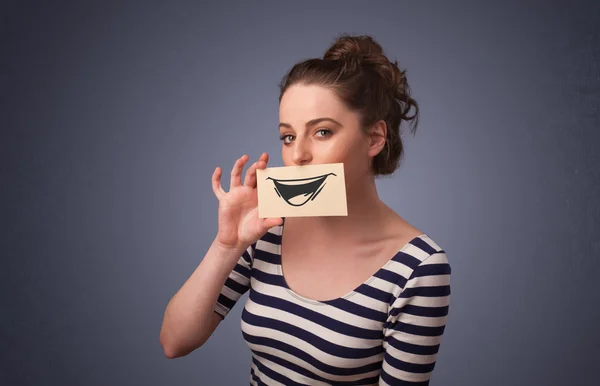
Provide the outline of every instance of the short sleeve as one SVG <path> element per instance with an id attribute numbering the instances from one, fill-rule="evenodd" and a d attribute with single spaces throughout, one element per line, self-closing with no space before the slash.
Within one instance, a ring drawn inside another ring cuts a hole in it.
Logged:
<path id="1" fill-rule="evenodd" d="M 451 291 L 450 286 L 451 269 L 445 252 L 436 252 L 425 259 L 414 269 L 404 288 L 390 307 L 387 320 L 384 327 L 384 335 L 383 346 L 385 350 L 379 385 L 412 385 L 427 386 L 430 381 L 448 318 Z"/>
<path id="2" fill-rule="evenodd" d="M 250 287 L 251 272 L 254 255 L 255 247 L 256 244 L 252 244 L 240 257 L 238 261 L 226 280 L 222 288 L 215 305 L 214 311 L 224 319 L 244 293 L 246 293 Z"/>

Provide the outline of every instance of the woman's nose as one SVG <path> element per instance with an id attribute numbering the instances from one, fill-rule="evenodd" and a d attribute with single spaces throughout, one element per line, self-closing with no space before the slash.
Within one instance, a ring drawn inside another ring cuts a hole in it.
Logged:
<path id="1" fill-rule="evenodd" d="M 292 157 L 292 161 L 297 165 L 304 165 L 310 163 L 312 160 L 312 155 L 310 149 L 310 144 L 308 144 L 306 140 L 294 140 L 294 147 Z"/>

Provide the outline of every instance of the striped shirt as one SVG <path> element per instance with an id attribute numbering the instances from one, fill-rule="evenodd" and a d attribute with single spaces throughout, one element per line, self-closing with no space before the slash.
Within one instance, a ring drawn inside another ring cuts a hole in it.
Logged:
<path id="1" fill-rule="evenodd" d="M 283 224 L 272 228 L 244 252 L 223 286 L 214 311 L 224 318 L 244 293 L 250 290 L 241 318 L 242 334 L 252 353 L 250 385 L 429 385 L 449 313 L 451 267 L 444 251 L 430 238 L 424 234 L 417 236 L 399 250 L 391 259 L 366 281 L 347 295 L 333 300 L 315 301 L 299 295 L 289 288 L 282 274 L 281 261 L 281 239 Z"/>

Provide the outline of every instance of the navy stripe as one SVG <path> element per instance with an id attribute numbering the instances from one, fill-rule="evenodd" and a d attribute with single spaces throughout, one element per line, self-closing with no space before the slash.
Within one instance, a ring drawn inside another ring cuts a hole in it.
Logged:
<path id="1" fill-rule="evenodd" d="M 285 289 L 285 282 L 284 277 L 280 275 L 267 273 L 255 268 L 253 271 L 254 280 L 255 279 L 263 283 L 275 286 L 284 287 Z"/>
<path id="2" fill-rule="evenodd" d="M 389 293 L 374 287 L 372 287 L 366 284 L 363 284 L 353 291 L 361 294 L 366 296 L 389 304 L 390 298 L 394 296 Z"/>
<path id="3" fill-rule="evenodd" d="M 235 304 L 237 302 L 233 300 L 222 294 L 221 293 L 218 297 L 218 298 L 217 302 L 228 309 L 232 309 Z"/>
<path id="4" fill-rule="evenodd" d="M 237 263 L 234 268 L 233 270 L 238 273 L 249 279 L 251 275 L 251 271 L 249 269 L 238 263 Z"/>
<path id="5" fill-rule="evenodd" d="M 400 313 L 405 313 L 417 316 L 432 317 L 443 317 L 448 315 L 449 306 L 435 307 L 425 307 L 408 304 L 400 308 L 395 308 L 390 311 L 390 316 L 395 316 Z"/>
<path id="6" fill-rule="evenodd" d="M 393 337 L 393 336 L 386 337 L 385 340 L 393 347 L 401 351 L 408 353 L 419 355 L 433 355 L 438 353 L 439 349 L 439 344 L 431 346 L 418 345 L 405 342 L 399 340 Z"/>
<path id="7" fill-rule="evenodd" d="M 280 245 L 281 243 L 281 236 L 268 232 L 262 237 L 261 236 L 261 240 L 274 244 Z"/>
<path id="8" fill-rule="evenodd" d="M 382 368 L 381 375 L 381 379 L 385 381 L 387 384 L 397 386 L 429 386 L 430 383 L 429 380 L 422 382 L 413 382 L 401 380 L 391 376 L 386 372 Z"/>
<path id="9" fill-rule="evenodd" d="M 377 346 L 370 348 L 352 348 L 338 345 L 330 342 L 322 337 L 291 324 L 270 318 L 255 315 L 245 309 L 243 315 L 243 320 L 247 323 L 254 326 L 277 330 L 305 341 L 309 343 L 325 353 L 343 358 L 357 359 L 370 357 L 381 353 L 383 350 L 382 346 Z"/>
<path id="10" fill-rule="evenodd" d="M 414 269 L 419 266 L 420 263 L 421 265 L 421 260 L 411 255 L 401 251 L 398 251 L 392 259 L 394 261 L 405 265 L 409 267 L 410 268 Z"/>
<path id="11" fill-rule="evenodd" d="M 238 293 L 243 294 L 247 291 L 249 287 L 242 284 L 228 277 L 225 282 L 225 286 Z"/>
<path id="12" fill-rule="evenodd" d="M 449 285 L 444 285 L 442 286 L 428 286 L 409 288 L 404 289 L 400 296 L 402 298 L 409 298 L 414 296 L 429 297 L 440 297 L 449 296 L 451 293 Z"/>
<path id="13" fill-rule="evenodd" d="M 390 364 L 393 367 L 397 369 L 411 373 L 416 373 L 420 374 L 432 372 L 435 366 L 435 362 L 427 364 L 418 364 L 406 362 L 393 357 L 390 353 L 386 352 L 384 356 L 384 360 Z"/>
<path id="14" fill-rule="evenodd" d="M 242 257 L 248 265 L 248 266 L 252 266 L 252 260 L 247 250 L 242 253 Z"/>
<path id="15" fill-rule="evenodd" d="M 254 260 L 259 260 L 267 262 L 273 264 L 279 264 L 280 260 L 279 255 L 266 251 L 259 249 L 257 249 L 254 254 Z"/>
<path id="16" fill-rule="evenodd" d="M 380 269 L 374 276 L 378 278 L 386 281 L 393 284 L 396 284 L 403 288 L 408 279 L 399 274 L 394 272 L 387 269 Z"/>
<path id="17" fill-rule="evenodd" d="M 431 255 L 437 252 L 433 247 L 420 238 L 415 238 L 409 243 L 417 247 L 425 252 L 429 255 Z"/>
<path id="18" fill-rule="evenodd" d="M 438 264 L 428 264 L 420 266 L 412 275 L 414 277 L 432 276 L 439 275 L 451 275 L 451 266 L 447 263 L 440 263 Z"/>
<path id="19" fill-rule="evenodd" d="M 250 293 L 249 299 L 257 304 L 285 311 L 298 316 L 304 319 L 309 320 L 324 327 L 342 334 L 353 337 L 371 340 L 378 340 L 383 338 L 383 330 L 369 330 L 345 323 L 341 320 L 337 320 L 283 299 L 266 295 L 255 290 Z"/>
<path id="20" fill-rule="evenodd" d="M 397 321 L 392 323 L 386 323 L 383 328 L 389 329 L 393 329 L 394 331 L 405 332 L 414 335 L 427 336 L 431 337 L 436 336 L 440 336 L 443 334 L 445 326 L 429 327 L 431 326 L 420 326 Z"/>
<path id="21" fill-rule="evenodd" d="M 251 373 L 252 379 L 256 382 L 258 386 L 268 386 L 258 377 L 254 371 L 254 368 L 251 367 Z M 252 383 L 250 383 L 250 386 L 252 386 Z"/>
<path id="22" fill-rule="evenodd" d="M 334 300 L 323 301 L 320 303 L 328 304 L 339 309 L 343 310 L 356 315 L 369 319 L 384 322 L 387 318 L 387 313 L 375 310 L 359 304 L 355 303 L 343 298 L 333 299 Z"/>

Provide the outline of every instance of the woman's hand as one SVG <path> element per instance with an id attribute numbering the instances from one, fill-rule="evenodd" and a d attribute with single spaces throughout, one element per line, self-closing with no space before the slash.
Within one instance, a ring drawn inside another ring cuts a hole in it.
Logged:
<path id="1" fill-rule="evenodd" d="M 283 219 L 278 217 L 262 219 L 258 217 L 258 206 L 256 170 L 266 168 L 268 160 L 268 153 L 263 153 L 257 162 L 251 165 L 246 172 L 244 183 L 240 182 L 243 167 L 248 160 L 248 156 L 244 155 L 237 160 L 232 168 L 229 193 L 224 191 L 221 185 L 222 168 L 216 167 L 212 177 L 212 185 L 214 193 L 219 201 L 218 216 L 218 232 L 215 240 L 220 247 L 244 250 L 259 239 L 272 227 L 283 224 Z"/>

